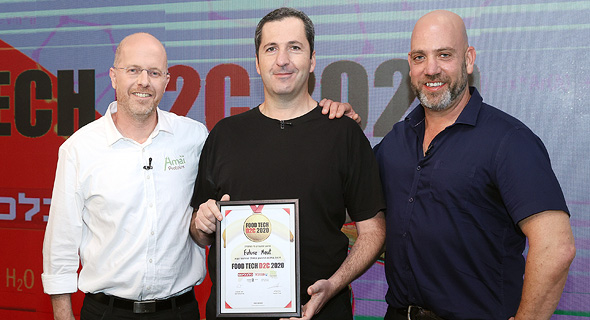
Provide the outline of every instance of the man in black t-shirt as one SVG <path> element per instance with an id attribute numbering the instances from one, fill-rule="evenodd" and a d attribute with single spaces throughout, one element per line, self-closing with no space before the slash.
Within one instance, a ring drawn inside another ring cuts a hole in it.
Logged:
<path id="1" fill-rule="evenodd" d="M 330 120 L 322 114 L 318 104 L 308 93 L 308 77 L 315 67 L 314 35 L 313 24 L 304 13 L 290 8 L 281 8 L 270 13 L 259 22 L 256 32 L 256 67 L 263 81 L 265 98 L 263 103 L 248 112 L 221 120 L 211 132 L 202 152 L 192 205 L 196 209 L 190 231 L 197 244 L 214 246 L 216 220 L 223 220 L 214 199 L 231 200 L 299 199 L 300 229 L 301 288 L 304 319 L 352 319 L 349 284 L 372 264 L 381 251 L 385 237 L 384 216 L 384 202 L 376 163 L 370 144 L 357 124 L 349 118 Z M 209 270 L 213 285 L 207 308 L 207 319 L 215 319 L 215 250 L 211 249 L 209 259 Z M 348 254 L 348 239 L 341 231 L 347 211 L 357 227 L 358 238 Z"/>

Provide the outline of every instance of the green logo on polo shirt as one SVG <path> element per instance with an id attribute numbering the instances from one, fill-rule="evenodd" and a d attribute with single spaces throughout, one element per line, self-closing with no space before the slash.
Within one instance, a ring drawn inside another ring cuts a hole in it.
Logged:
<path id="1" fill-rule="evenodd" d="M 177 159 L 171 158 L 167 156 L 166 155 L 165 162 L 165 166 L 164 171 L 171 170 L 179 170 L 184 168 L 185 166 L 184 165 L 186 162 L 184 158 L 184 155 L 180 155 Z"/>

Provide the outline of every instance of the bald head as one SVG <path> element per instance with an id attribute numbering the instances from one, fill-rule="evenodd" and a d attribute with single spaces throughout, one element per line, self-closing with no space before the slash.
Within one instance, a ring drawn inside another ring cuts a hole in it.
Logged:
<path id="1" fill-rule="evenodd" d="M 476 54 L 474 48 L 469 46 L 465 26 L 461 17 L 449 11 L 437 10 L 429 13 L 420 18 L 417 22 L 412 33 L 411 42 L 411 50 L 408 54 L 408 59 L 412 89 L 424 107 L 436 112 L 450 110 L 462 110 L 469 100 L 470 96 L 468 88 L 468 75 L 473 72 Z"/>
<path id="2" fill-rule="evenodd" d="M 125 127 L 124 123 L 139 123 L 151 125 L 157 123 L 157 116 L 155 111 L 164 93 L 170 78 L 167 66 L 167 56 L 163 44 L 152 35 L 145 33 L 137 33 L 128 36 L 123 39 L 117 48 L 115 56 L 114 65 L 109 71 L 112 86 L 116 91 L 118 122 L 117 128 L 120 130 Z"/>
<path id="3" fill-rule="evenodd" d="M 118 66 L 125 52 L 130 50 L 137 51 L 135 50 L 147 51 L 153 54 L 156 54 L 164 58 L 165 66 L 165 71 L 167 68 L 167 57 L 165 49 L 161 42 L 156 38 L 152 35 L 148 33 L 136 33 L 128 36 L 123 39 L 118 46 L 115 53 L 114 66 Z"/>
<path id="4" fill-rule="evenodd" d="M 412 33 L 411 42 L 412 50 L 416 40 L 421 40 L 425 38 L 437 37 L 445 35 L 453 40 L 456 49 L 466 49 L 468 46 L 468 41 L 466 29 L 462 18 L 458 15 L 452 12 L 445 10 L 437 10 L 428 13 L 420 18 L 416 23 Z"/>

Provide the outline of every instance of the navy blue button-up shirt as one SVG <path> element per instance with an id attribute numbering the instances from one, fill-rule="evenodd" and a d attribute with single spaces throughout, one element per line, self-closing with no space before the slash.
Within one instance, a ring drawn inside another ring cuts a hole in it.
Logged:
<path id="1" fill-rule="evenodd" d="M 525 260 L 522 255 L 526 239 L 516 223 L 529 216 L 547 210 L 568 210 L 560 187 L 551 167 L 548 154 L 541 140 L 517 119 L 484 103 L 476 88 L 470 88 L 472 97 L 455 123 L 438 134 L 433 140 L 425 155 L 422 148 L 425 128 L 423 107 L 419 106 L 393 128 L 375 149 L 387 203 L 386 276 L 389 287 L 386 297 L 389 306 L 396 308 L 412 305 L 418 305 L 433 311 L 443 318 L 454 319 L 507 319 L 516 313 L 522 290 Z"/>

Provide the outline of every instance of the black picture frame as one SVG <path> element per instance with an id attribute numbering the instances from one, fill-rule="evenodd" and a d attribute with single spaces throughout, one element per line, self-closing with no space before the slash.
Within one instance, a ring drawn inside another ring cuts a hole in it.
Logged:
<path id="1" fill-rule="evenodd" d="M 218 201 L 217 205 L 224 217 L 223 221 L 217 221 L 216 244 L 216 275 L 216 316 L 230 317 L 301 317 L 300 282 L 299 199 L 276 199 L 274 200 L 225 201 Z M 239 252 L 243 245 L 243 255 L 232 258 L 232 253 Z M 285 273 L 288 277 L 287 289 L 283 289 Z M 290 298 L 288 305 L 280 305 L 278 301 L 285 301 Z M 251 293 L 255 288 L 260 295 L 253 297 Z M 285 224 L 281 222 L 289 221 L 285 233 Z M 242 233 L 235 231 L 241 226 Z M 273 304 L 276 299 L 277 305 Z M 265 213 L 272 217 L 267 217 Z"/>

